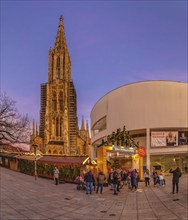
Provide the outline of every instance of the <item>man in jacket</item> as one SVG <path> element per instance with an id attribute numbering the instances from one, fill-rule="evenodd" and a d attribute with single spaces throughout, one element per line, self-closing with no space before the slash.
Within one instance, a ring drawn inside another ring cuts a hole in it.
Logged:
<path id="1" fill-rule="evenodd" d="M 170 173 L 173 173 L 172 184 L 172 189 L 173 187 L 172 191 L 173 195 L 175 192 L 175 184 L 176 186 L 176 193 L 178 193 L 179 189 L 179 185 L 178 187 L 179 183 L 179 178 L 180 178 L 182 174 L 180 168 L 178 167 L 174 170 L 170 169 Z"/>
<path id="2" fill-rule="evenodd" d="M 97 176 L 97 188 L 96 192 L 97 194 L 100 187 L 100 194 L 102 194 L 103 189 L 103 185 L 106 179 L 106 178 L 103 172 L 99 170 L 99 172 Z"/>
<path id="3" fill-rule="evenodd" d="M 87 172 L 85 176 L 86 188 L 86 193 L 87 195 L 90 189 L 90 194 L 92 194 L 93 183 L 94 181 L 94 177 L 90 169 L 89 172 Z"/>

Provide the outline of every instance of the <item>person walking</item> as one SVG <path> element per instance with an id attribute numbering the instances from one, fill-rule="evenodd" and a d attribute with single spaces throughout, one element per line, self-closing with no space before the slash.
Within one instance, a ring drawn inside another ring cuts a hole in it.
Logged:
<path id="1" fill-rule="evenodd" d="M 120 192 L 121 182 L 121 170 L 119 169 L 117 170 L 118 176 L 118 182 L 117 187 L 117 191 Z"/>
<path id="2" fill-rule="evenodd" d="M 112 168 L 108 175 L 108 183 L 110 186 L 110 190 L 113 190 L 113 170 Z"/>
<path id="3" fill-rule="evenodd" d="M 163 176 L 163 182 L 165 186 L 166 184 L 165 175 L 165 171 L 164 173 L 162 169 L 161 172 Z"/>
<path id="4" fill-rule="evenodd" d="M 157 171 L 154 171 L 153 175 L 153 179 L 154 185 L 155 187 L 156 185 L 159 181 L 158 180 L 158 175 Z"/>
<path id="5" fill-rule="evenodd" d="M 122 183 L 120 188 L 123 188 L 124 185 L 127 185 L 127 173 L 124 169 L 122 172 Z"/>
<path id="6" fill-rule="evenodd" d="M 94 180 L 94 177 L 90 169 L 89 172 L 87 172 L 85 176 L 86 188 L 86 194 L 88 194 L 89 190 L 91 195 L 92 193 L 93 184 Z"/>
<path id="7" fill-rule="evenodd" d="M 159 183 L 160 187 L 163 187 L 164 185 L 164 177 L 162 172 L 161 170 L 158 176 L 159 178 Z"/>
<path id="8" fill-rule="evenodd" d="M 178 167 L 174 170 L 173 171 L 171 167 L 170 172 L 171 173 L 173 174 L 172 181 L 172 192 L 174 195 L 175 191 L 175 185 L 176 187 L 176 193 L 178 193 L 179 189 L 179 179 L 182 175 L 182 173 L 179 167 Z"/>
<path id="9" fill-rule="evenodd" d="M 132 186 L 131 190 L 133 190 L 134 187 L 136 189 L 134 190 L 136 193 L 138 185 L 137 180 L 137 172 L 135 168 L 131 173 L 131 186 Z"/>
<path id="10" fill-rule="evenodd" d="M 106 178 L 103 172 L 99 170 L 99 172 L 97 176 L 97 187 L 96 192 L 97 194 L 100 187 L 100 194 L 102 194 L 103 189 L 103 185 L 106 179 Z"/>
<path id="11" fill-rule="evenodd" d="M 55 185 L 58 185 L 59 181 L 59 171 L 57 167 L 55 167 L 54 171 L 54 175 Z"/>
<path id="12" fill-rule="evenodd" d="M 118 173 L 116 168 L 115 167 L 113 174 L 113 181 L 114 191 L 114 195 L 118 195 L 117 191 L 118 183 Z"/>
<path id="13" fill-rule="evenodd" d="M 149 186 L 150 182 L 150 176 L 149 169 L 146 169 L 145 174 L 144 172 L 145 185 L 146 187 Z"/>
<path id="14" fill-rule="evenodd" d="M 131 184 L 131 172 L 129 171 L 127 175 L 127 182 L 128 188 L 130 191 L 132 187 Z"/>

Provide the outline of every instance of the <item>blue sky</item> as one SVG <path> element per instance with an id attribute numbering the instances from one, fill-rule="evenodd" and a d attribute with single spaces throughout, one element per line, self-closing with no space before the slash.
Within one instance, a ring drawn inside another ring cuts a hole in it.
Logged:
<path id="1" fill-rule="evenodd" d="M 0 84 L 1 88 L 1 92 L 5 92 L 16 101 L 16 105 L 19 111 L 24 114 L 28 113 L 30 119 L 39 122 L 40 102 L 40 83 L 47 83 L 48 75 L 48 51 L 50 47 L 54 47 L 59 21 L 60 14 L 64 17 L 65 34 L 72 65 L 72 76 L 77 92 L 77 103 L 79 126 L 83 114 L 85 120 L 90 120 L 90 113 L 95 103 L 103 96 L 110 91 L 123 85 L 135 82 L 147 80 L 168 80 L 188 82 L 187 67 L 187 1 L 25 1 L 1 1 L 1 80 Z"/>

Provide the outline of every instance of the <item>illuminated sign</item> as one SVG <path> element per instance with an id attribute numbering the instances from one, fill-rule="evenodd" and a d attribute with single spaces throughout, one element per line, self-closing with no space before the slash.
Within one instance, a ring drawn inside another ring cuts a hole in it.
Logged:
<path id="1" fill-rule="evenodd" d="M 119 146 L 113 146 L 112 148 L 112 152 L 126 153 L 127 155 L 127 153 L 130 154 L 128 153 L 132 154 L 136 154 L 136 149 L 132 148 L 134 149 Z"/>

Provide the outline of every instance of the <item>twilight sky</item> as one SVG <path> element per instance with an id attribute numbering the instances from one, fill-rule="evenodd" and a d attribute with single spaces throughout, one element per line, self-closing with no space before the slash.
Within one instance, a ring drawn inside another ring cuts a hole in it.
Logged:
<path id="1" fill-rule="evenodd" d="M 76 87 L 77 97 L 77 105 L 79 125 L 83 114 L 85 120 L 90 120 L 90 113 L 95 103 L 103 96 L 110 91 L 123 85 L 135 82 L 149 80 L 170 80 L 175 81 L 188 82 L 187 63 L 187 1 L 89 1 L 14 1 L 5 1 L 1 0 L 1 49 L 0 90 L 16 101 L 16 105 L 19 111 L 23 114 L 28 113 L 30 119 L 39 123 L 40 103 L 40 83 L 47 83 L 48 75 L 48 51 L 50 47 L 54 47 L 59 21 L 60 15 L 63 15 L 66 39 L 72 65 L 72 78 Z"/>

